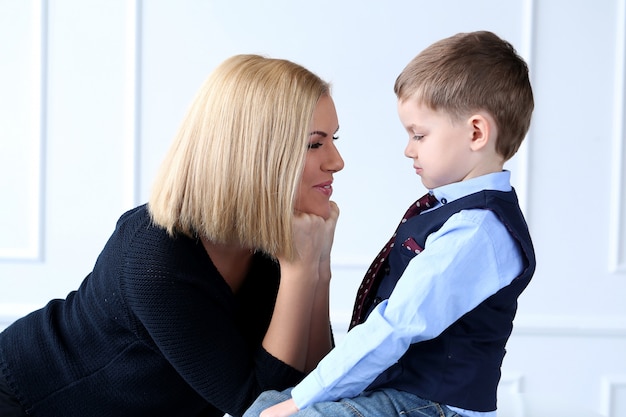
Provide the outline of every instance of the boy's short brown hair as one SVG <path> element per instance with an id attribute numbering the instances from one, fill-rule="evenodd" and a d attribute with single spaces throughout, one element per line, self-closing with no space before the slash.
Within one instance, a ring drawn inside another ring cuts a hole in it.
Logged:
<path id="1" fill-rule="evenodd" d="M 478 110 L 487 111 L 495 120 L 498 131 L 496 150 L 506 160 L 510 159 L 517 151 L 529 129 L 534 103 L 527 65 L 510 43 L 487 30 L 469 33 L 460 33 L 436 42 L 425 49 L 408 64 L 398 77 L 395 83 L 394 90 L 399 100 L 414 99 L 433 109 L 447 111 L 456 121 Z"/>

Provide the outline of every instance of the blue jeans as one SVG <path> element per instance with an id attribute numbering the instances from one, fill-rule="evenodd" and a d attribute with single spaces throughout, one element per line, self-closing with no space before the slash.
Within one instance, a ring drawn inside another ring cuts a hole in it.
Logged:
<path id="1" fill-rule="evenodd" d="M 421 398 L 409 393 L 390 389 L 365 392 L 354 398 L 342 399 L 335 402 L 324 402 L 316 403 L 296 413 L 293 417 L 384 417 L 395 416 L 418 417 L 461 417 L 443 405 Z M 290 389 L 281 392 L 275 391 L 263 392 L 246 412 L 243 417 L 258 417 L 263 410 L 271 406 L 291 398 Z"/>

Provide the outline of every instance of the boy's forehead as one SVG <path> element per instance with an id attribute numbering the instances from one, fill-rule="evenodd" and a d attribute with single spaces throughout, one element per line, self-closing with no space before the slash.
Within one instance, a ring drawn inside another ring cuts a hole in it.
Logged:
<path id="1" fill-rule="evenodd" d="M 397 109 L 401 118 L 405 119 L 404 122 L 411 125 L 415 125 L 427 115 L 438 114 L 446 114 L 446 113 L 433 108 L 422 100 L 412 97 L 404 100 L 400 99 L 397 102 Z"/>
<path id="2" fill-rule="evenodd" d="M 397 104 L 399 108 L 401 106 L 406 106 L 406 108 L 419 108 L 426 109 L 434 111 L 438 111 L 440 109 L 435 108 L 429 100 L 427 100 L 422 96 L 418 94 L 413 94 L 403 98 L 398 98 Z"/>

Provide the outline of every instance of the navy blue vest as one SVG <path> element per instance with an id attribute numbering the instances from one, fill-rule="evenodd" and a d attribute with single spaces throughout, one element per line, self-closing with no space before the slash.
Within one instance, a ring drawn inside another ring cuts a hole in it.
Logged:
<path id="1" fill-rule="evenodd" d="M 536 263 L 532 242 L 514 190 L 507 192 L 486 190 L 462 198 L 410 219 L 399 228 L 393 249 L 388 258 L 387 273 L 375 291 L 376 297 L 369 309 L 368 315 L 379 301 L 388 298 L 412 257 L 417 256 L 413 251 L 402 250 L 401 243 L 411 236 L 420 247 L 425 248 L 426 238 L 441 227 L 452 215 L 462 210 L 475 208 L 488 209 L 494 212 L 518 242 L 522 250 L 524 267 L 523 272 L 510 284 L 491 296 L 446 329 L 441 335 L 431 340 L 412 344 L 400 360 L 385 371 L 367 389 L 387 387 L 413 393 L 420 397 L 441 403 L 470 410 L 486 412 L 495 410 L 497 387 L 501 376 L 500 369 L 505 353 L 505 345 L 511 333 L 519 295 L 525 288 L 533 275 Z"/>

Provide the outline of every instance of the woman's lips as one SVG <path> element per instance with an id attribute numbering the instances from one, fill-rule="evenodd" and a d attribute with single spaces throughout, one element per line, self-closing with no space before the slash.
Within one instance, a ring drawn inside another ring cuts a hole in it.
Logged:
<path id="1" fill-rule="evenodd" d="M 319 184 L 315 185 L 314 188 L 315 188 L 319 191 L 325 195 L 329 197 L 332 195 L 333 190 L 332 185 L 332 181 L 328 181 L 330 182 L 326 182 Z"/>

